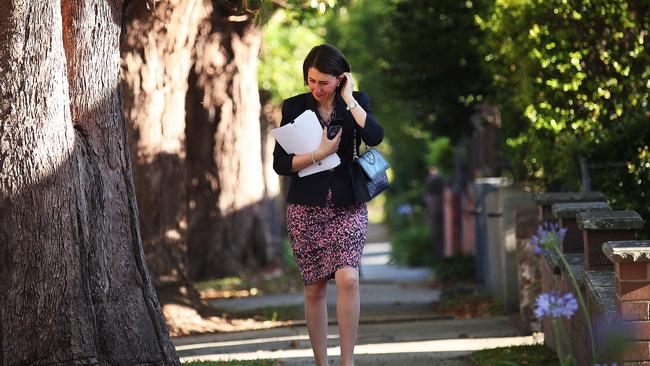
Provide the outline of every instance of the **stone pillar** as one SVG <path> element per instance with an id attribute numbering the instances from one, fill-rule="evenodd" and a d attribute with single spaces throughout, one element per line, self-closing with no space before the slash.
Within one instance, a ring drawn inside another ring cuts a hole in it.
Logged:
<path id="1" fill-rule="evenodd" d="M 602 247 L 603 253 L 614 265 L 617 312 L 621 317 L 625 324 L 629 326 L 632 339 L 628 347 L 623 354 L 623 361 L 618 365 L 643 365 L 650 364 L 650 241 L 608 241 Z"/>
<path id="2" fill-rule="evenodd" d="M 602 202 L 606 201 L 604 194 L 601 192 L 549 192 L 547 193 L 539 193 L 535 194 L 535 203 L 537 204 L 539 211 L 539 222 L 542 223 L 546 221 L 555 221 L 552 216 L 551 208 L 553 204 L 558 203 L 581 202 Z"/>
<path id="3" fill-rule="evenodd" d="M 579 212 L 576 217 L 579 229 L 582 230 L 583 238 L 584 267 L 585 271 L 592 270 L 611 270 L 611 262 L 603 253 L 602 245 L 607 241 L 634 240 L 637 229 L 643 229 L 643 220 L 637 212 L 633 211 L 600 211 L 596 212 Z"/>
<path id="4" fill-rule="evenodd" d="M 527 207 L 515 209 L 515 219 L 516 251 L 519 292 L 519 307 L 521 322 L 518 326 L 522 333 L 527 334 L 532 332 L 541 330 L 541 324 L 534 314 L 534 307 L 536 298 L 541 290 L 541 275 L 537 263 L 537 257 L 530 242 L 530 238 L 535 234 L 538 221 L 538 212 L 537 207 Z"/>
<path id="5" fill-rule="evenodd" d="M 605 202 L 579 202 L 575 203 L 557 203 L 552 205 L 552 214 L 558 221 L 560 227 L 567 229 L 565 238 L 562 244 L 562 251 L 565 253 L 583 253 L 583 244 L 582 233 L 578 228 L 576 218 L 577 213 L 582 212 L 605 211 L 610 211 L 611 207 Z"/>

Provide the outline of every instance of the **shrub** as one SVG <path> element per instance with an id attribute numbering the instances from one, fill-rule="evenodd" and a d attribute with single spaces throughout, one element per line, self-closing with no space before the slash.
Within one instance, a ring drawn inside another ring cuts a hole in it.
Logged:
<path id="1" fill-rule="evenodd" d="M 428 226 L 422 225 L 411 227 L 392 233 L 392 249 L 391 256 L 394 263 L 413 266 L 421 266 L 425 265 L 429 266 L 433 264 L 433 250 L 431 230 Z"/>

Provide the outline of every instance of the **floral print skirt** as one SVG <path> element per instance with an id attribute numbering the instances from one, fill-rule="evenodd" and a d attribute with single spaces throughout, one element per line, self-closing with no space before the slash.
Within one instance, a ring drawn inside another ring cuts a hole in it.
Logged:
<path id="1" fill-rule="evenodd" d="M 352 267 L 359 270 L 361 257 L 366 238 L 368 223 L 367 204 L 358 204 L 342 207 L 333 207 L 331 190 L 328 194 L 326 207 L 292 204 L 288 204 L 287 217 L 287 227 L 292 250 L 295 259 L 301 272 L 304 285 L 311 285 L 325 278 L 330 279 L 334 278 L 335 272 L 341 268 Z"/>

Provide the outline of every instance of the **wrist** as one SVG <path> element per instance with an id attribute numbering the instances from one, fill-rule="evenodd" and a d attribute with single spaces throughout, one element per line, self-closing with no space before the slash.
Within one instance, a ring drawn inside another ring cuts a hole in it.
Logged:
<path id="1" fill-rule="evenodd" d="M 321 160 L 318 156 L 319 150 L 316 150 L 311 153 L 311 158 L 314 165 L 319 165 L 321 164 Z"/>
<path id="2" fill-rule="evenodd" d="M 346 102 L 346 110 L 352 110 L 360 105 L 358 103 L 353 97 L 350 101 Z"/>

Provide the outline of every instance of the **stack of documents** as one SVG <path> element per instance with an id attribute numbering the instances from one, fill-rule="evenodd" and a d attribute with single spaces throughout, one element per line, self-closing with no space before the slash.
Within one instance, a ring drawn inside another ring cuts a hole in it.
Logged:
<path id="1" fill-rule="evenodd" d="M 270 131 L 276 140 L 284 149 L 287 153 L 299 155 L 300 154 L 310 153 L 316 150 L 320 144 L 323 132 L 321 126 L 315 113 L 310 110 L 306 110 L 292 122 Z M 341 161 L 339 156 L 334 153 L 321 160 L 321 165 L 311 165 L 299 171 L 298 175 L 302 177 L 330 169 L 340 165 Z"/>

